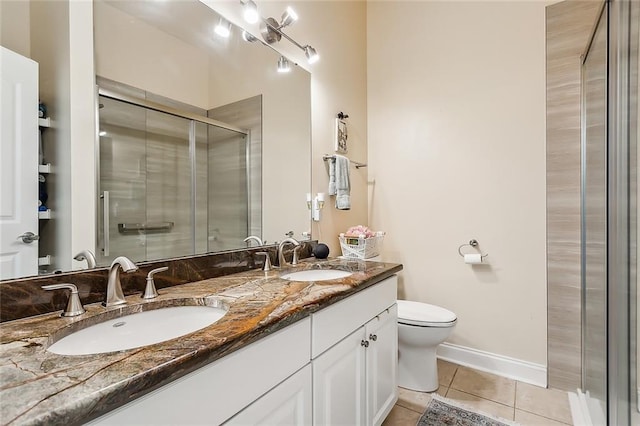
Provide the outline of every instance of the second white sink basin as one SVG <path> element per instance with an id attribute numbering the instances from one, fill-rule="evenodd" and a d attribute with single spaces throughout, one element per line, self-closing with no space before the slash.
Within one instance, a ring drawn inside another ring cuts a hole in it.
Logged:
<path id="1" fill-rule="evenodd" d="M 46 349 L 50 352 L 62 355 L 83 355 L 104 353 L 141 347 L 169 340 L 191 333 L 215 323 L 228 312 L 224 307 L 196 306 L 175 306 L 135 313 L 102 322 L 77 331 L 59 340 Z"/>
<path id="2" fill-rule="evenodd" d="M 288 280 L 295 281 L 318 281 L 331 280 L 343 278 L 352 275 L 352 272 L 330 269 L 315 269 L 311 270 L 307 270 L 295 272 L 287 274 L 281 276 L 281 278 Z"/>

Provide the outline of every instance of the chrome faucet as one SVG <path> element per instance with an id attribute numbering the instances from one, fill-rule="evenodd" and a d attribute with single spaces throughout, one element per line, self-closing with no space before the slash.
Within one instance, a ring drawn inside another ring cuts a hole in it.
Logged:
<path id="1" fill-rule="evenodd" d="M 283 240 L 279 243 L 277 252 L 278 264 L 279 267 L 283 267 L 286 263 L 284 256 L 284 245 L 289 243 L 294 245 L 294 251 L 291 265 L 298 265 L 298 251 L 300 247 L 300 243 L 293 238 L 290 237 Z"/>
<path id="2" fill-rule="evenodd" d="M 257 246 L 262 246 L 263 244 L 263 242 L 261 238 L 256 236 L 251 235 L 249 236 L 243 240 L 245 242 L 254 241 L 259 245 Z"/>
<path id="3" fill-rule="evenodd" d="M 75 260 L 80 261 L 86 260 L 87 262 L 87 269 L 91 269 L 96 267 L 96 260 L 95 256 L 91 250 L 82 250 L 82 251 L 75 255 L 74 258 Z"/>
<path id="4" fill-rule="evenodd" d="M 124 256 L 120 256 L 113 261 L 110 267 L 105 298 L 102 305 L 106 307 L 109 307 L 126 303 L 122 289 L 120 279 L 120 267 L 125 272 L 130 273 L 138 270 L 138 268 L 131 260 Z"/>

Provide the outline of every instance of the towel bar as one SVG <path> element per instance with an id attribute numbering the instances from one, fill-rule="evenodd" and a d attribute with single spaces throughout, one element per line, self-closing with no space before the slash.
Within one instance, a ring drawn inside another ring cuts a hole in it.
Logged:
<path id="1" fill-rule="evenodd" d="M 350 159 L 350 163 L 353 163 L 357 170 L 358 169 L 363 167 L 367 167 L 367 164 L 351 160 Z M 335 157 L 335 155 L 330 155 L 326 154 L 324 155 L 323 156 L 323 160 L 325 161 L 336 158 Z"/>
<path id="2" fill-rule="evenodd" d="M 174 222 L 160 222 L 156 223 L 118 223 L 118 229 L 120 233 L 130 233 L 142 231 L 144 232 L 149 231 L 168 231 L 172 229 L 174 225 Z"/>

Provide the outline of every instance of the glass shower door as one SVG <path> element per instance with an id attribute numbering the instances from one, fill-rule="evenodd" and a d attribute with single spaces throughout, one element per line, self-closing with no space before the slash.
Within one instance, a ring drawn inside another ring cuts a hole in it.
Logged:
<path id="1" fill-rule="evenodd" d="M 191 178 L 191 166 L 189 142 L 193 123 L 189 120 L 106 97 L 100 95 L 100 170 L 99 189 L 102 213 L 99 217 L 99 244 L 103 249 L 98 254 L 98 264 L 107 264 L 117 256 L 126 256 L 135 261 L 174 257 L 194 253 Z"/>
<path id="2" fill-rule="evenodd" d="M 606 424 L 607 396 L 607 146 L 607 9 L 604 8 L 596 29 L 590 46 L 583 60 L 582 71 L 582 245 L 582 318 L 583 352 L 582 357 L 583 385 L 591 418 L 595 424 Z"/>
<path id="3" fill-rule="evenodd" d="M 251 159 L 248 132 L 222 127 L 223 123 L 182 113 L 178 110 L 163 110 L 151 105 L 101 94 L 99 114 L 100 141 L 99 192 L 102 198 L 98 218 L 98 244 L 102 249 L 97 255 L 98 264 L 107 265 L 117 256 L 126 256 L 135 261 L 156 260 L 244 247 L 251 226 L 261 228 L 261 224 L 252 224 L 250 218 L 251 205 L 260 208 L 260 192 L 250 189 Z"/>

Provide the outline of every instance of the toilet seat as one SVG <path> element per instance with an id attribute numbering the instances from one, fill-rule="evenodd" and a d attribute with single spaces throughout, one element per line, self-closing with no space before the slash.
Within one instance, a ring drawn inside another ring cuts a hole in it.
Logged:
<path id="1" fill-rule="evenodd" d="M 441 307 L 420 302 L 401 300 L 397 300 L 398 310 L 398 323 L 400 324 L 427 327 L 451 327 L 456 323 L 457 319 L 456 315 L 452 312 L 446 309 Z"/>

